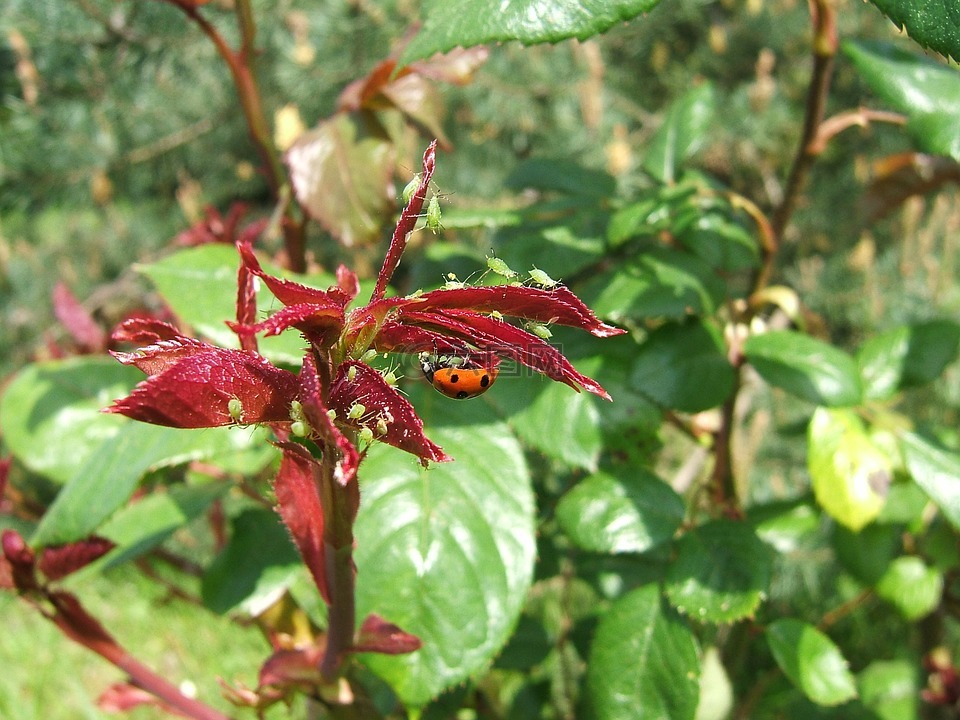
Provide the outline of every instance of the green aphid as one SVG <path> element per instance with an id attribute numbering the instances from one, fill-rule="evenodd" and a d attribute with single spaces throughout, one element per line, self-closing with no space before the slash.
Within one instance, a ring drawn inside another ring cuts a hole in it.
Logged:
<path id="1" fill-rule="evenodd" d="M 438 197 L 435 194 L 429 201 L 426 213 L 426 226 L 436 234 L 439 230 L 443 228 L 441 221 L 441 211 Z"/>
<path id="2" fill-rule="evenodd" d="M 401 195 L 402 200 L 405 205 L 409 202 L 420 185 L 422 181 L 421 175 L 417 172 L 404 188 Z"/>
<path id="3" fill-rule="evenodd" d="M 228 413 L 233 421 L 236 423 L 242 423 L 244 415 L 242 401 L 236 397 L 232 397 L 228 402 Z"/>
<path id="4" fill-rule="evenodd" d="M 535 267 L 528 273 L 533 283 L 540 286 L 548 289 L 557 286 L 558 282 L 550 277 L 547 273 Z"/>
<path id="5" fill-rule="evenodd" d="M 490 256 L 486 258 L 488 270 L 506 278 L 511 278 L 516 277 L 517 272 L 510 268 L 505 261 L 498 257 L 494 256 Z"/>

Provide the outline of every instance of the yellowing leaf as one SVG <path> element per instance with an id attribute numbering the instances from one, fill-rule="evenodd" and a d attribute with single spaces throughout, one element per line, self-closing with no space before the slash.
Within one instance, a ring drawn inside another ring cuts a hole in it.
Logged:
<path id="1" fill-rule="evenodd" d="M 884 506 L 888 487 L 892 477 L 892 467 L 888 455 L 871 440 L 860 418 L 850 410 L 819 407 L 814 414 L 808 431 L 808 467 L 817 501 L 830 516 L 850 530 L 858 531 L 877 517 Z"/>

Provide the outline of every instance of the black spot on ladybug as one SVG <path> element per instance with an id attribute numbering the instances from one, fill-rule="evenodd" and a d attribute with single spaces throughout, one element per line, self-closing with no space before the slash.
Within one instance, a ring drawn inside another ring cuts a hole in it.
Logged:
<path id="1" fill-rule="evenodd" d="M 449 381 L 451 384 L 455 384 L 459 382 L 459 375 L 455 374 L 453 374 L 449 376 Z"/>
<path id="2" fill-rule="evenodd" d="M 485 388 L 489 386 L 490 382 L 490 378 L 488 374 L 484 374 L 481 378 L 480 381 L 480 385 Z"/>
<path id="3" fill-rule="evenodd" d="M 471 395 L 466 391 L 459 391 L 456 396 L 456 399 L 465 399 L 469 397 Z"/>

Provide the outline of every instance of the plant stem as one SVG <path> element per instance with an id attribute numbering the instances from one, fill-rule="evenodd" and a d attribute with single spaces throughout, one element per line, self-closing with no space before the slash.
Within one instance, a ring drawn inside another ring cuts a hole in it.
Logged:
<path id="1" fill-rule="evenodd" d="M 249 0 L 236 0 L 236 13 L 241 32 L 241 49 L 235 52 L 211 23 L 199 13 L 198 9 L 188 0 L 166 0 L 179 8 L 207 35 L 230 70 L 238 95 L 251 138 L 264 166 L 265 175 L 275 202 L 281 202 L 287 177 L 273 143 L 269 125 L 264 114 L 261 97 L 254 68 L 256 26 Z M 306 269 L 304 225 L 291 216 L 288 211 L 281 224 L 289 269 L 302 273 Z"/>
<path id="2" fill-rule="evenodd" d="M 323 453 L 323 473 L 321 493 L 324 516 L 324 545 L 329 596 L 327 642 L 320 668 L 322 675 L 328 680 L 333 680 L 339 674 L 344 655 L 353 647 L 356 622 L 355 591 L 355 568 L 353 560 L 353 521 L 359 500 L 356 479 L 344 486 L 335 479 L 333 458 L 337 455 L 335 449 Z"/>
<path id="3" fill-rule="evenodd" d="M 783 199 L 773 214 L 772 226 L 776 240 L 782 239 L 783 233 L 794 211 L 807 176 L 816 156 L 813 145 L 822 122 L 831 80 L 834 60 L 838 44 L 836 32 L 835 12 L 829 0 L 809 0 L 812 21 L 814 26 L 813 54 L 814 66 L 810 84 L 808 88 L 802 136 L 789 175 Z"/>

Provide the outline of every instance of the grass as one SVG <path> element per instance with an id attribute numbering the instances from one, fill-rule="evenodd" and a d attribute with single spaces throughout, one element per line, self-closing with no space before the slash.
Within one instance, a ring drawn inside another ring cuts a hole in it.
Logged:
<path id="1" fill-rule="evenodd" d="M 161 588 L 126 567 L 104 575 L 87 578 L 71 587 L 84 604 L 129 651 L 175 684 L 189 682 L 195 685 L 197 697 L 231 715 L 230 704 L 222 698 L 217 677 L 255 687 L 259 666 L 270 650 L 258 631 L 178 600 L 167 600 Z M 0 592 L 0 612 L 5 630 L 0 636 L 0 716 L 6 720 L 67 720 L 116 718 L 96 708 L 96 698 L 109 686 L 124 679 L 122 672 L 64 637 L 55 626 L 14 595 Z M 169 717 L 153 708 L 142 707 L 126 715 L 134 720 Z"/>

